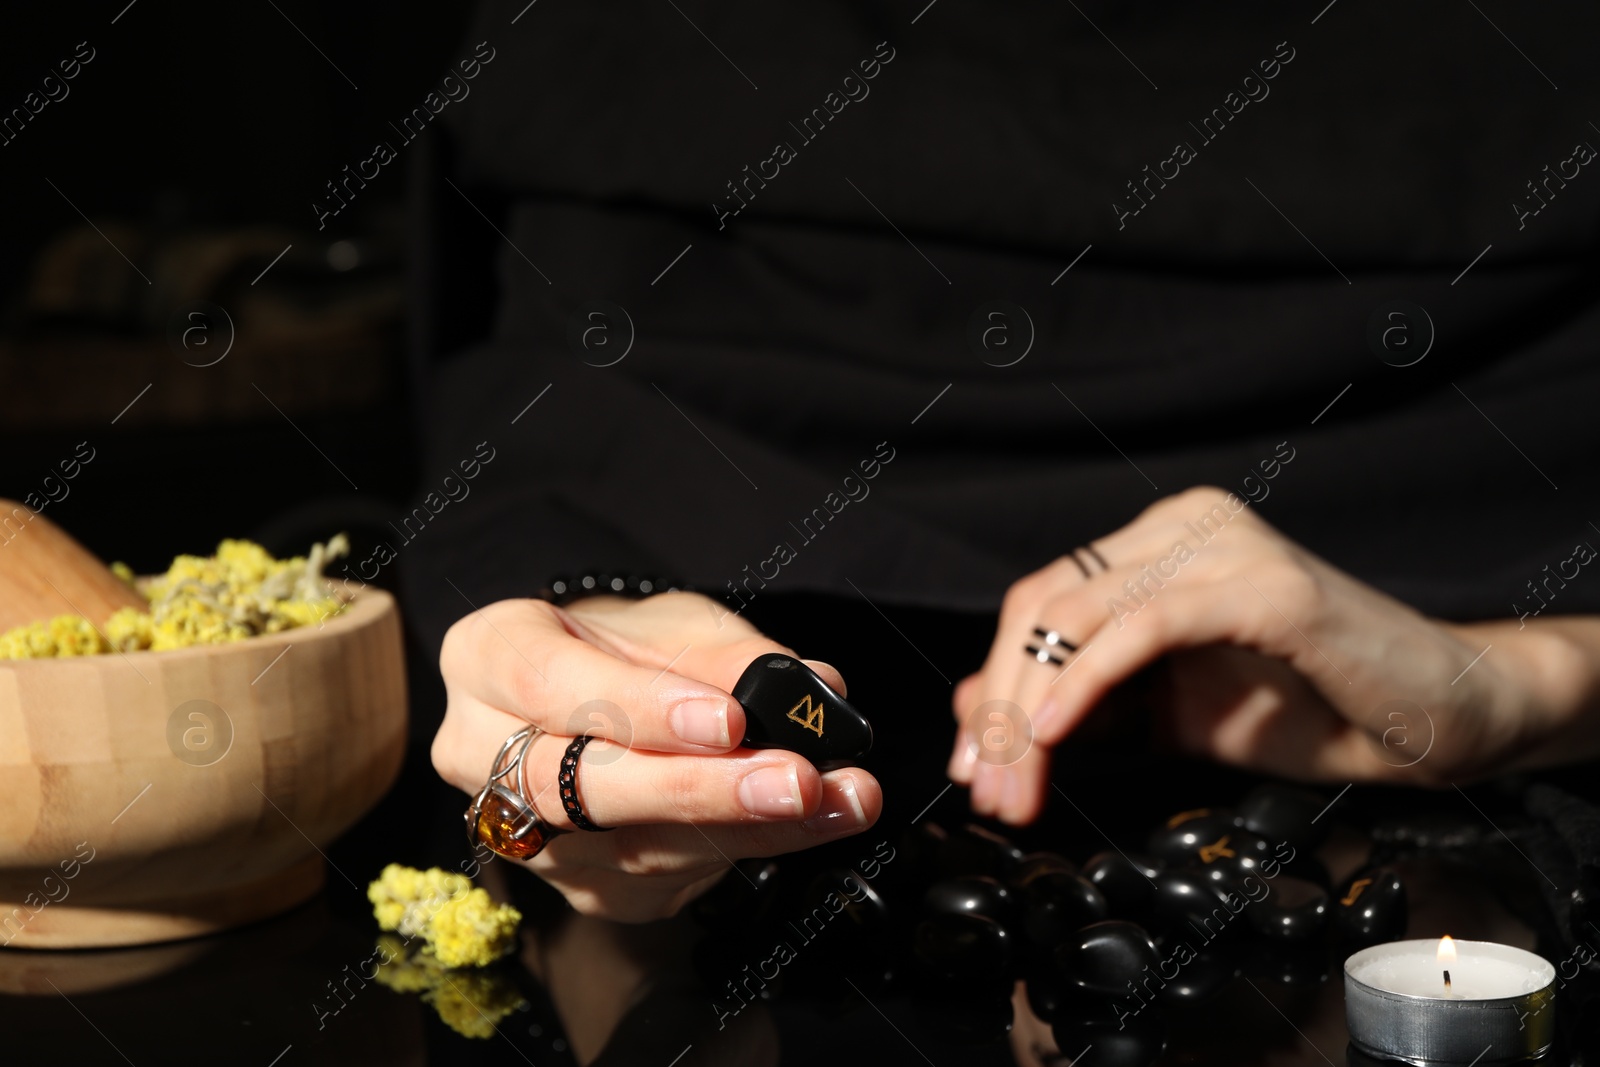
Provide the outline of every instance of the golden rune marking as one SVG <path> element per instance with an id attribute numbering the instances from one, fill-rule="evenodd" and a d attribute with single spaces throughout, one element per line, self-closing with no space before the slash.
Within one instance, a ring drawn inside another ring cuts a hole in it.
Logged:
<path id="1" fill-rule="evenodd" d="M 1340 902 L 1344 905 L 1352 905 L 1362 893 L 1367 886 L 1373 883 L 1373 878 L 1362 878 L 1353 883 L 1348 893 Z"/>
<path id="2" fill-rule="evenodd" d="M 1231 835 L 1225 835 L 1210 845 L 1202 845 L 1199 849 L 1199 857 L 1202 862 L 1208 864 L 1221 857 L 1235 857 L 1237 852 L 1227 847 Z"/>
<path id="3" fill-rule="evenodd" d="M 813 704 L 811 694 L 807 694 L 786 714 L 788 718 L 798 723 L 804 728 L 811 730 L 819 737 L 823 737 L 824 707 L 820 702 Z M 805 713 L 801 714 L 803 708 Z"/>
<path id="4" fill-rule="evenodd" d="M 1189 811 L 1182 812 L 1172 817 L 1167 821 L 1166 826 L 1168 829 L 1172 829 L 1190 820 L 1210 814 L 1210 809 L 1197 809 Z"/>

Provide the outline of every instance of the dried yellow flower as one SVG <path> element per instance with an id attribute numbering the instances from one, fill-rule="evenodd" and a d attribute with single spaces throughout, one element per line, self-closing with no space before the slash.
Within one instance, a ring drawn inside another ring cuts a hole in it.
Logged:
<path id="1" fill-rule="evenodd" d="M 466 876 L 436 868 L 425 871 L 390 863 L 369 886 L 368 898 L 374 907 L 374 915 L 382 929 L 396 931 L 406 938 L 423 937 L 427 952 L 444 967 L 485 966 L 512 950 L 521 916 L 513 906 L 495 904 L 484 889 L 474 887 Z"/>
<path id="2" fill-rule="evenodd" d="M 377 943 L 389 961 L 379 964 L 375 977 L 379 983 L 399 993 L 422 993 L 432 989 L 438 981 L 439 968 L 432 962 L 430 957 L 412 956 L 405 941 L 391 934 L 379 936 Z"/>
<path id="3" fill-rule="evenodd" d="M 110 645 L 86 618 L 70 615 L 62 615 L 49 620 L 16 627 L 0 635 L 0 658 L 9 659 L 46 658 L 92 655 L 110 651 Z"/>
<path id="4" fill-rule="evenodd" d="M 513 949 L 521 914 L 513 907 L 495 904 L 484 889 L 474 886 L 467 877 L 435 867 L 426 871 L 390 863 L 368 887 L 368 896 L 381 929 L 394 932 L 380 936 L 377 943 L 388 962 L 380 964 L 375 979 L 397 993 L 419 992 L 447 1024 L 466 1037 L 490 1038 L 500 1020 L 526 1003 L 517 988 L 500 974 L 471 969 L 485 967 Z M 417 951 L 409 950 L 413 938 L 424 942 Z"/>
<path id="5" fill-rule="evenodd" d="M 412 952 L 404 940 L 392 934 L 379 936 L 377 944 L 388 962 L 380 963 L 375 977 L 380 984 L 398 993 L 417 993 L 436 1010 L 445 1023 L 464 1036 L 484 1039 L 494 1036 L 496 1025 L 509 1014 L 522 1008 L 527 1003 L 515 984 L 500 973 L 473 969 L 453 970 L 445 968 L 435 956 L 425 950 Z"/>
<path id="6" fill-rule="evenodd" d="M 474 888 L 462 898 L 450 900 L 435 914 L 426 935 L 432 952 L 445 967 L 485 966 L 509 952 L 514 946 L 521 913 L 508 905 L 496 905 L 483 888 Z"/>
<path id="7" fill-rule="evenodd" d="M 374 915 L 382 929 L 399 933 L 408 939 L 425 934 L 435 914 L 449 901 L 467 895 L 473 888 L 471 880 L 465 876 L 438 868 L 423 871 L 392 862 L 382 870 L 379 878 L 370 884 L 367 893 L 369 901 L 374 905 Z"/>
<path id="8" fill-rule="evenodd" d="M 103 632 L 81 616 L 66 616 L 15 628 L 0 635 L 0 659 L 40 658 L 148 650 L 161 651 L 198 645 L 227 643 L 317 623 L 344 610 L 344 601 L 333 595 L 322 569 L 332 560 L 349 553 L 348 541 L 341 533 L 325 544 L 314 545 L 309 556 L 277 561 L 258 544 L 242 540 L 223 540 L 213 557 L 179 555 L 165 574 L 152 579 L 143 591 L 151 603 L 148 613 L 124 607 L 107 620 Z M 132 570 L 117 562 L 110 569 L 125 581 L 134 582 Z"/>
<path id="9" fill-rule="evenodd" d="M 445 1023 L 463 1036 L 484 1039 L 494 1036 L 497 1023 L 527 1003 L 516 986 L 498 973 L 475 971 L 441 971 L 437 984 L 423 994 L 422 999 L 432 1005 Z"/>

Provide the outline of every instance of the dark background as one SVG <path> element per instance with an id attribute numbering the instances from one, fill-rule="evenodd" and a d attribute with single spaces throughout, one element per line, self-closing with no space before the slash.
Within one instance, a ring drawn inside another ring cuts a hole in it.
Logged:
<path id="1" fill-rule="evenodd" d="M 0 43 L 0 118 L 7 114 L 84 40 L 97 54 L 69 84 L 70 96 L 46 106 L 0 154 L 0 198 L 6 222 L 0 247 L 0 495 L 20 499 L 40 490 L 62 460 L 88 441 L 96 456 L 44 512 L 106 559 L 123 559 L 142 573 L 162 569 L 176 552 L 210 552 L 221 537 L 252 537 L 280 555 L 299 551 L 341 529 L 352 532 L 357 560 L 405 508 L 420 479 L 418 362 L 463 337 L 440 338 L 418 293 L 452 282 L 453 328 L 468 331 L 493 298 L 480 279 L 423 277 L 416 252 L 418 183 L 448 160 L 442 122 L 411 144 L 319 232 L 312 203 L 324 196 L 324 184 L 369 154 L 375 140 L 395 141 L 389 125 L 418 105 L 452 61 L 469 54 L 469 5 L 251 0 L 236 4 L 112 0 L 83 5 L 45 5 L 9 20 Z M 1361 37 L 1385 32 L 1384 12 L 1369 5 L 1360 18 L 1328 19 L 1316 32 L 1339 46 L 1324 46 L 1325 67 L 1303 89 L 1324 95 L 1328 110 L 1344 110 L 1352 90 L 1410 99 L 1433 93 L 1456 130 L 1517 124 L 1523 111 L 1493 103 L 1502 90 L 1542 99 L 1547 88 L 1469 7 L 1454 9 L 1438 23 L 1438 39 L 1415 38 L 1472 73 L 1462 84 L 1443 84 L 1401 62 L 1362 65 Z M 681 100 L 662 95 L 687 131 L 715 144 L 715 158 L 675 148 L 672 159 L 702 170 L 675 174 L 696 191 L 751 156 L 783 104 L 767 103 L 779 91 L 797 108 L 811 105 L 837 72 L 833 54 L 819 54 L 806 78 L 777 79 L 757 97 L 715 97 L 708 108 L 725 107 L 720 127 L 705 120 L 689 78 L 667 79 Z M 448 863 L 458 850 L 456 796 L 432 775 L 424 748 L 438 710 L 435 648 L 413 636 L 410 651 L 416 744 L 403 783 L 365 829 L 398 824 L 423 827 L 401 860 Z M 1430 203 L 1430 187 L 1401 168 L 1381 166 L 1370 158 L 1370 213 L 1349 211 L 1356 194 L 1324 201 L 1316 210 L 1415 224 L 1421 235 L 1398 258 L 1441 292 L 1488 237 L 1448 223 L 1463 213 Z M 867 706 L 886 707 L 908 673 L 924 669 L 896 634 L 857 607 L 861 640 L 840 642 L 868 663 L 840 662 Z M 1200 112 L 1228 85 L 1208 69 L 1152 98 L 1127 107 L 1126 83 L 1144 87 L 1105 49 L 1101 81 L 1085 91 L 1104 92 L 1107 124 L 1166 118 L 1167 98 L 1178 95 L 1172 114 Z M 1195 769 L 1151 764 L 1161 788 L 1137 792 L 1137 806 L 1099 798 L 1092 811 L 1113 808 L 1113 833 L 1135 833 L 1172 809 L 1236 795 L 1243 783 L 1205 784 L 1187 776 Z M 972 668 L 989 621 L 965 617 L 960 635 L 949 618 L 895 612 L 895 619 L 949 667 Z M 1232 210 L 1253 219 L 1267 253 L 1252 278 L 1271 277 L 1283 261 L 1313 278 L 1329 271 L 1242 188 Z M 1462 186 L 1507 191 L 1554 157 L 1544 141 L 1476 159 Z M 1592 219 L 1551 214 L 1535 230 L 1540 252 L 1558 259 L 1592 259 Z M 637 34 L 670 23 L 684 64 L 715 85 L 734 78 L 667 7 L 657 7 Z M 896 795 L 902 822 L 943 786 L 937 743 L 929 734 L 923 759 L 899 761 L 918 779 Z M 1357 347 L 1358 373 L 1330 363 L 1304 387 L 1303 423 L 1354 373 L 1375 377 L 1387 370 Z M 1060 848 L 1079 859 L 1100 846 L 1096 835 L 1069 818 L 1020 835 L 1028 846 Z M 1394 557 L 1407 541 L 1394 513 L 1371 516 L 1351 507 L 1351 519 L 1378 556 Z M 1388 222 L 1329 236 L 1330 226 L 1311 227 L 1348 269 L 1369 268 L 1360 256 L 1363 236 L 1387 237 Z M 755 620 L 796 645 L 824 625 L 771 602 L 758 608 Z M 1005 234 L 1021 255 L 1039 255 L 1038 289 L 1067 261 L 1048 233 Z M 1270 148 L 1273 135 L 1317 136 L 1282 99 L 1248 118 L 1266 123 L 1255 135 Z M 778 199 L 833 178 L 814 166 L 811 177 L 790 176 L 775 189 L 772 222 L 812 225 L 802 208 Z M 1149 240 L 1169 268 L 1183 258 L 1158 245 L 1162 216 L 1154 212 L 1135 226 L 1121 256 L 1150 261 Z M 1568 525 L 1532 522 L 1525 508 L 1486 506 L 1476 522 L 1539 527 L 1539 537 L 1569 538 Z M 1512 34 L 1543 60 L 1564 30 L 1522 14 Z M 827 208 L 854 227 L 879 231 L 879 222 L 836 180 Z M 505 253 L 486 224 L 468 213 L 454 237 L 478 248 L 480 262 Z M 928 191 L 928 210 L 916 222 L 927 229 L 949 177 L 931 167 L 925 178 L 884 187 Z M 390 839 L 352 834 L 334 859 L 389 857 Z M 576 149 L 545 191 L 558 201 L 572 192 L 561 183 L 591 179 Z M 1015 176 L 997 160 L 966 191 L 979 203 Z M 1411 552 L 1437 556 L 1462 543 L 1489 544 L 1489 535 L 1443 540 L 1410 537 Z M 1338 413 L 1379 410 L 1396 395 L 1364 387 Z M 1017 32 L 979 21 L 970 33 L 974 54 L 991 55 L 991 41 Z M 1235 168 L 1208 156 L 1185 182 L 1232 181 Z M 1496 461 L 1534 481 L 1485 426 L 1471 423 Z M 368 930 L 362 901 L 336 898 L 333 909 L 364 937 Z M 553 115 L 585 116 L 565 102 L 555 77 L 537 105 Z M 886 78 L 868 116 L 880 122 L 895 96 L 913 91 Z M 1562 80 L 1561 104 L 1587 90 L 1573 64 L 1552 67 Z M 961 790 L 952 790 L 930 816 L 954 823 L 964 819 Z M 178 342 L 198 309 L 211 347 Z M 1387 815 L 1387 804 L 1356 791 L 1346 805 L 1363 802 L 1365 822 Z M 1264 51 L 1252 31 L 1248 43 L 1233 42 L 1240 71 Z M 228 330 L 205 305 L 226 309 L 236 345 L 210 367 Z M 594 79 L 656 77 L 661 69 L 596 69 Z M 1359 325 L 1381 293 L 1371 290 L 1352 301 L 1348 318 Z M 547 0 L 531 13 L 555 23 L 580 16 Z M 1151 156 L 1137 135 L 1134 166 L 1118 159 L 1112 171 L 1131 174 Z M 51 1004 L 50 1030 L 78 1025 L 61 1005 Z M 1510 425 L 1518 441 L 1542 427 L 1536 414 Z M 894 34 L 903 36 L 918 2 L 895 10 Z M 1582 183 L 1560 207 L 1594 202 L 1593 186 Z M 1519 556 L 1505 564 L 1517 581 L 1537 571 Z M 1293 35 L 1301 41 L 1313 9 L 1295 11 Z M 1173 218 L 1187 190 L 1181 187 L 1159 206 Z M 1447 379 L 1437 360 L 1424 368 L 1441 394 Z M 1074 769 L 1115 782 L 1115 769 L 1103 764 Z M 1475 331 L 1498 351 L 1507 327 Z M 1417 130 L 1415 140 L 1452 140 L 1436 126 Z M 919 679 L 929 705 L 944 699 L 929 677 Z M 1498 236 L 1516 221 L 1496 202 Z M 873 138 L 871 127 L 860 124 L 835 137 Z M 916 103 L 931 124 L 942 117 L 938 105 Z M 670 248 L 637 277 L 647 280 L 671 255 Z M 573 236 L 569 269 L 589 236 Z M 1214 52 L 1194 48 L 1194 66 L 1211 62 Z M 594 125 L 586 132 L 601 144 L 614 135 Z M 384 567 L 376 584 L 392 586 L 396 570 Z M 561 35 L 549 34 L 540 46 L 560 51 Z M 130 1031 L 147 1009 L 130 1003 Z M 1540 547 L 1524 554 L 1541 562 L 1554 559 Z M 986 370 L 957 350 L 972 375 Z M 661 301 L 697 313 L 660 289 Z M 1114 527 L 1094 515 L 1091 534 Z M 1504 866 L 1526 875 L 1514 859 L 1501 855 Z M 1063 207 L 1058 228 L 1076 226 Z M 836 1032 L 812 1027 L 809 1034 L 830 1039 Z M 1075 275 L 1087 285 L 1092 260 Z M 1512 245 L 1512 263 L 1531 252 Z M 969 304 L 946 301 L 963 318 Z M 1156 68 L 1183 67 L 1170 55 Z M 1480 299 L 1457 289 L 1462 305 Z M 944 410 L 964 402 L 958 389 Z M 736 110 L 761 107 L 754 120 Z M 278 1048 L 276 1030 L 262 1050 Z M 1449 794 L 1436 804 L 1462 806 Z M 111 1007 L 90 1005 L 96 1019 Z M 953 97 L 969 87 L 950 82 Z M 931 643 L 944 632 L 949 648 Z"/>
<path id="2" fill-rule="evenodd" d="M 411 488 L 415 467 L 403 325 L 406 151 L 319 233 L 311 203 L 346 164 L 354 165 L 433 86 L 460 46 L 467 5 L 269 2 L 223 5 L 116 0 L 110 3 L 41 6 L 11 24 L 0 47 L 0 99 L 7 114 L 85 40 L 95 51 L 62 100 L 48 104 L 0 154 L 0 199 L 7 205 L 0 265 L 0 495 L 23 500 L 85 439 L 96 457 L 45 512 L 106 559 L 123 559 L 142 571 L 162 569 L 175 552 L 207 552 L 224 536 L 257 536 L 278 551 L 300 551 L 331 533 L 325 516 L 396 513 Z M 185 317 L 200 299 L 225 308 L 238 336 L 225 361 L 203 368 L 220 350 L 224 325 Z M 197 322 L 215 329 L 212 347 L 185 350 L 168 337 Z M 40 297 L 41 275 L 49 273 L 71 289 L 66 302 Z M 151 278 L 148 286 L 84 220 L 85 215 Z M 254 287 L 249 284 L 282 248 L 293 247 Z M 319 500 L 309 520 L 296 510 Z"/>

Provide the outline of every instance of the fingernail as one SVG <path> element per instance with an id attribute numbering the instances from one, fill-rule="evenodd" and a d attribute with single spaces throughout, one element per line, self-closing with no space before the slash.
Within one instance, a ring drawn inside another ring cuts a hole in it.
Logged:
<path id="1" fill-rule="evenodd" d="M 807 659 L 802 661 L 815 670 L 820 667 L 840 678 L 842 683 L 843 676 L 842 673 L 830 663 L 821 660 L 811 659 Z M 841 685 L 839 691 L 842 696 L 848 696 L 845 686 Z"/>
<path id="2" fill-rule="evenodd" d="M 752 814 L 769 817 L 791 817 L 804 810 L 796 768 L 792 763 L 781 766 L 764 767 L 750 773 L 738 785 L 738 795 L 741 803 Z"/>
<path id="3" fill-rule="evenodd" d="M 867 817 L 858 797 L 853 777 L 843 776 L 835 782 L 824 782 L 824 795 L 822 804 L 814 815 L 804 820 L 803 825 L 809 830 L 823 834 L 840 833 L 861 828 L 867 824 Z"/>
<path id="4" fill-rule="evenodd" d="M 964 729 L 958 732 L 956 744 L 947 768 L 947 776 L 953 780 L 964 783 L 970 782 L 973 776 L 973 768 L 977 760 L 975 747 L 971 742 L 967 733 Z"/>
<path id="5" fill-rule="evenodd" d="M 688 743 L 724 748 L 731 744 L 728 725 L 728 711 L 726 701 L 701 698 L 693 698 L 681 702 L 672 708 L 669 718 L 671 728 L 678 737 Z"/>
<path id="6" fill-rule="evenodd" d="M 1036 735 L 1054 730 L 1060 726 L 1065 712 L 1064 706 L 1054 696 L 1046 698 L 1032 717 L 1033 730 Z"/>

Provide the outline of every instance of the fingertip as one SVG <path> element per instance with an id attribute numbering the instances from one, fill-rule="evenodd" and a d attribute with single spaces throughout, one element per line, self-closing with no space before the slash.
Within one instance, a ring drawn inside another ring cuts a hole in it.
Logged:
<path id="1" fill-rule="evenodd" d="M 987 764 L 978 763 L 973 766 L 970 793 L 970 806 L 975 813 L 986 815 L 993 815 L 999 802 L 1002 784 L 993 767 Z"/>
<path id="2" fill-rule="evenodd" d="M 808 830 L 825 835 L 846 835 L 861 832 L 877 822 L 882 810 L 882 788 L 871 775 L 859 770 L 837 770 L 821 776 L 821 802 L 815 812 L 802 823 Z"/>
<path id="3" fill-rule="evenodd" d="M 1036 820 L 1043 810 L 1047 780 L 1048 765 L 1039 765 L 1029 759 L 1004 768 L 1006 779 L 997 813 L 997 817 L 1008 824 L 1018 826 L 1026 825 Z"/>
<path id="4" fill-rule="evenodd" d="M 883 796 L 881 785 L 873 775 L 858 768 L 853 768 L 834 772 L 824 779 L 836 776 L 841 780 L 848 780 L 859 803 L 859 810 L 865 817 L 865 826 L 875 825 L 882 812 Z"/>
<path id="5" fill-rule="evenodd" d="M 1026 813 L 1026 806 L 1022 794 L 1023 784 L 1014 768 L 1009 768 L 1003 772 L 1003 778 L 1000 788 L 1000 797 L 995 810 L 995 817 L 1008 824 L 1017 826 Z"/>
<path id="6" fill-rule="evenodd" d="M 754 760 L 740 762 L 752 768 L 742 773 L 735 790 L 741 810 L 762 820 L 791 821 L 805 819 L 815 812 L 821 802 L 822 792 L 819 773 L 806 760 L 791 753 L 769 752 Z"/>
<path id="7" fill-rule="evenodd" d="M 972 783 L 976 761 L 976 749 L 965 729 L 960 729 L 957 733 L 951 757 L 947 767 L 947 777 L 956 784 L 967 785 Z"/>
<path id="8" fill-rule="evenodd" d="M 841 673 L 833 666 L 825 661 L 813 659 L 801 659 L 804 663 L 819 675 L 828 686 L 836 691 L 840 696 L 848 697 L 847 685 Z"/>
<path id="9" fill-rule="evenodd" d="M 958 683 L 953 690 L 951 703 L 953 712 L 957 719 L 963 718 L 974 704 L 977 688 L 981 681 L 981 672 L 977 672 L 968 676 Z"/>

